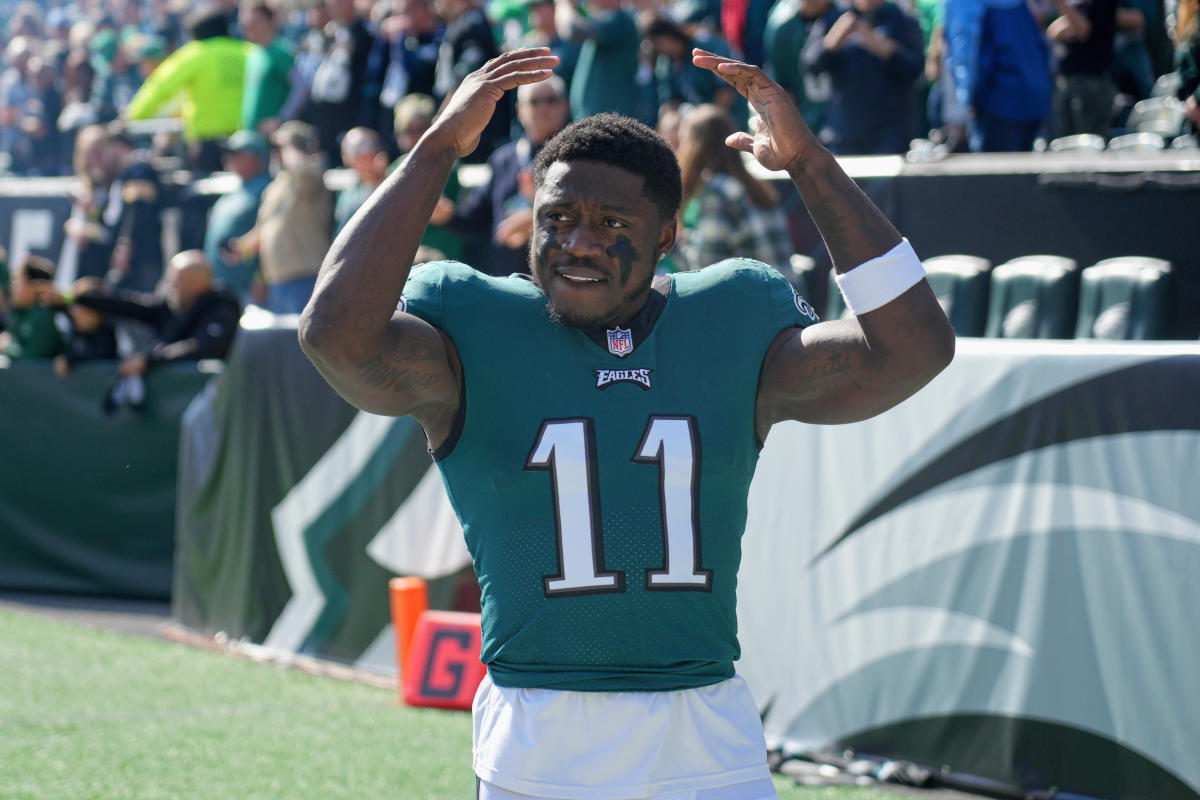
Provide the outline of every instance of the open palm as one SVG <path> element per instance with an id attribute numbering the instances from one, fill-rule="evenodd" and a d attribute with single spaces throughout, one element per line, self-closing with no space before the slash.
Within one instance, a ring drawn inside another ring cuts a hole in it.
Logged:
<path id="1" fill-rule="evenodd" d="M 787 170 L 802 161 L 811 148 L 819 146 L 787 93 L 758 67 L 699 49 L 693 49 L 693 63 L 697 66 L 711 71 L 726 81 L 748 100 L 757 115 L 754 134 L 741 132 L 731 135 L 725 143 L 736 149 L 751 153 L 762 166 L 770 170 Z"/>

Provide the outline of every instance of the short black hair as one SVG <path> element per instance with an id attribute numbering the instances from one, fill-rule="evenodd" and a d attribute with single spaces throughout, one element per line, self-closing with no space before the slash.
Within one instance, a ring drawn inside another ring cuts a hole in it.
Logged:
<path id="1" fill-rule="evenodd" d="M 534 162 L 535 186 L 541 185 L 546 172 L 553 163 L 586 160 L 617 167 L 643 177 L 643 194 L 657 205 L 663 220 L 675 215 L 681 202 L 682 188 L 681 174 L 677 159 L 666 141 L 652 129 L 637 120 L 615 113 L 606 112 L 586 117 L 570 124 L 545 144 Z"/>

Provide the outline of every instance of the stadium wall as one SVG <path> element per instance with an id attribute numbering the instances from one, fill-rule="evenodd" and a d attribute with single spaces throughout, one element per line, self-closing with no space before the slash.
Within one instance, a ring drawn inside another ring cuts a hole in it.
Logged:
<path id="1" fill-rule="evenodd" d="M 122 408 L 112 415 L 103 412 L 100 401 L 116 379 L 115 362 L 78 364 L 66 379 L 57 378 L 48 362 L 12 361 L 0 356 L 0 589 L 154 599 L 170 597 L 175 523 L 176 473 L 180 425 L 185 409 L 213 374 L 192 364 L 155 369 L 146 377 L 147 401 L 141 409 Z"/>
<path id="2" fill-rule="evenodd" d="M 1092 797 L 1200 798 L 1200 694 L 1194 691 L 1200 641 L 1190 634 L 1200 602 L 1200 498 L 1185 477 L 1200 457 L 1200 345 L 962 340 L 955 363 L 917 396 L 873 421 L 850 426 L 778 425 L 765 445 L 753 487 L 738 590 L 743 656 L 739 666 L 763 708 L 769 740 L 785 750 L 810 753 L 854 751 L 985 777 L 1020 793 L 1047 788 Z M 396 573 L 449 581 L 469 563 L 461 535 L 420 431 L 411 421 L 356 413 L 328 389 L 297 348 L 294 330 L 286 327 L 244 334 L 218 389 L 198 401 L 184 426 L 174 607 L 184 625 L 387 672 L 396 671 L 385 582 Z"/>

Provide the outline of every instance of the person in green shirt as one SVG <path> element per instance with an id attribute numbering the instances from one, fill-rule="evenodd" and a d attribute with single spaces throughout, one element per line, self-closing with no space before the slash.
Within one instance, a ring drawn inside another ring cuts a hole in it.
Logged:
<path id="1" fill-rule="evenodd" d="M 244 90 L 242 106 L 242 128 L 251 131 L 257 130 L 268 135 L 278 126 L 278 117 L 291 89 L 290 75 L 293 65 L 293 53 L 287 42 L 279 35 L 274 12 L 267 3 L 257 0 L 242 6 L 239 16 L 239 24 L 245 37 L 251 44 L 246 55 Z"/>
<path id="2" fill-rule="evenodd" d="M 239 187 L 221 195 L 211 209 L 205 231 L 203 250 L 212 268 L 214 283 L 235 292 L 244 306 L 252 302 L 255 276 L 258 270 L 258 259 L 252 256 L 243 258 L 241 254 L 232 252 L 229 248 L 230 243 L 254 228 L 262 195 L 271 180 L 269 169 L 271 147 L 265 137 L 255 131 L 245 130 L 236 133 L 229 138 L 224 163 L 225 170 L 239 177 Z"/>
<path id="3" fill-rule="evenodd" d="M 640 36 L 633 16 L 623 8 L 621 0 L 591 0 L 588 17 L 581 15 L 578 0 L 555 0 L 560 36 L 581 44 L 579 56 L 571 81 L 569 97 L 572 119 L 581 119 L 592 114 L 609 111 L 637 117 L 637 94 L 633 91 L 639 65 Z"/>
<path id="4" fill-rule="evenodd" d="M 199 171 L 210 172 L 220 169 L 220 141 L 241 128 L 243 88 L 247 43 L 228 36 L 228 19 L 212 7 L 204 6 L 199 10 L 190 26 L 192 41 L 175 51 L 155 69 L 130 102 L 124 115 L 130 120 L 150 119 L 175 96 L 182 94 L 183 102 L 181 114 L 192 167 Z"/>
<path id="5" fill-rule="evenodd" d="M 809 127 L 817 131 L 821 130 L 832 88 L 829 74 L 811 74 L 805 69 L 801 55 L 813 25 L 821 19 L 827 31 L 840 12 L 831 0 L 781 0 L 771 11 L 764 34 L 766 57 L 765 69 L 792 97 Z"/>
<path id="6" fill-rule="evenodd" d="M 37 303 L 39 282 L 44 285 L 53 279 L 54 264 L 47 259 L 33 255 L 26 255 L 10 276 L 11 303 L 8 329 L 0 334 L 0 352 L 12 358 L 52 359 L 63 351 L 64 343 L 55 321 L 55 310 Z"/>
<path id="7" fill-rule="evenodd" d="M 409 153 L 432 123 L 437 111 L 436 101 L 429 95 L 412 93 L 406 96 L 395 106 L 394 119 L 394 130 L 398 147 L 401 154 L 388 168 L 389 175 L 403 164 Z M 461 193 L 457 163 L 449 176 L 440 201 L 420 243 L 422 247 L 436 251 L 444 258 L 458 260 L 462 258 L 464 247 L 462 237 L 444 226 L 451 218 Z"/>

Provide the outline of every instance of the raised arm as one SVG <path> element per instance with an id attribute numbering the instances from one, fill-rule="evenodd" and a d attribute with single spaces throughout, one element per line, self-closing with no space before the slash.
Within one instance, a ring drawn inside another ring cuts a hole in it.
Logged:
<path id="1" fill-rule="evenodd" d="M 450 430 L 460 396 L 457 357 L 446 334 L 417 317 L 395 311 L 422 236 L 455 160 L 472 152 L 503 93 L 519 85 L 546 79 L 557 59 L 545 48 L 512 51 L 492 60 L 464 80 L 402 166 L 375 191 L 337 236 L 321 267 L 313 296 L 300 319 L 299 334 L 302 348 L 333 388 L 355 407 L 378 414 L 414 416 L 425 428 L 435 448 Z"/>
<path id="2" fill-rule="evenodd" d="M 954 333 L 924 278 L 886 303 L 856 317 L 782 332 L 771 346 L 764 361 L 757 408 L 757 429 L 762 438 L 774 422 L 786 419 L 824 423 L 852 422 L 876 415 L 915 393 L 950 362 L 954 349 Z M 817 141 L 784 91 L 758 68 L 696 49 L 693 63 L 721 75 L 749 100 L 760 121 L 755 134 L 739 133 L 728 138 L 727 145 L 752 154 L 767 169 L 788 171 L 830 252 L 836 272 L 844 274 L 893 250 L 903 240 L 891 223 L 839 166 L 833 156 Z M 886 265 L 881 272 L 870 270 L 888 280 Z"/>

